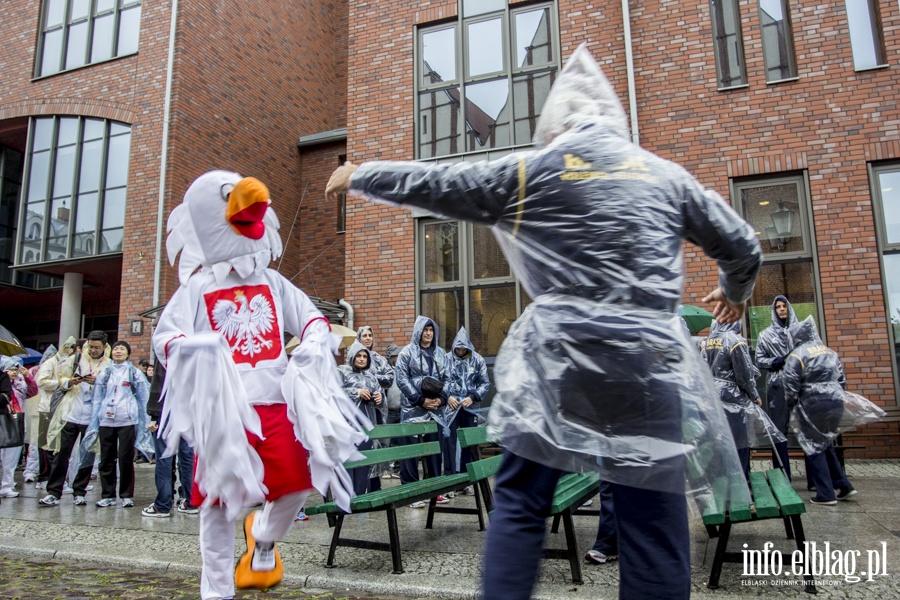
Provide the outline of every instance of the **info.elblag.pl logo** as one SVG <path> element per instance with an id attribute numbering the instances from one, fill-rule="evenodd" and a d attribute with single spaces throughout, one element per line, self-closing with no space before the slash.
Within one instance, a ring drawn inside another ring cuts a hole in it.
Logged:
<path id="1" fill-rule="evenodd" d="M 836 578 L 842 578 L 845 583 L 856 583 L 862 581 L 872 581 L 877 577 L 887 575 L 887 542 L 881 542 L 881 548 L 873 550 L 841 550 L 832 548 L 830 542 L 819 544 L 814 541 L 805 541 L 803 550 L 798 549 L 791 552 L 789 558 L 785 558 L 779 550 L 773 549 L 774 545 L 771 541 L 765 543 L 762 550 L 749 550 L 747 544 L 743 544 L 743 576 L 749 577 L 772 576 L 788 576 L 824 578 L 814 583 L 824 585 L 836 585 Z"/>

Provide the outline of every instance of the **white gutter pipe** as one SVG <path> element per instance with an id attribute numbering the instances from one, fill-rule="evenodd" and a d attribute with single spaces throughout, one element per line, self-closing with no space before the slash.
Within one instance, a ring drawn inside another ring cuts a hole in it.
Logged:
<path id="1" fill-rule="evenodd" d="M 173 0 L 171 12 L 164 107 L 164 114 L 161 150 L 157 216 L 156 244 L 154 274 L 154 284 L 152 306 L 157 306 L 160 302 L 161 273 L 163 258 L 163 244 L 165 201 L 165 189 L 167 169 L 168 142 L 170 121 L 172 86 L 178 6 L 178 0 Z"/>
<path id="2" fill-rule="evenodd" d="M 632 142 L 636 145 L 640 145 L 639 140 L 639 129 L 637 113 L 636 91 L 634 71 L 634 64 L 632 48 L 632 38 L 630 22 L 630 13 L 629 0 L 622 0 L 623 18 L 626 58 L 630 121 L 631 119 Z"/>
<path id="3" fill-rule="evenodd" d="M 347 311 L 346 320 L 347 324 L 346 326 L 351 329 L 354 329 L 354 309 L 352 305 L 344 299 L 342 297 L 337 303 Z"/>

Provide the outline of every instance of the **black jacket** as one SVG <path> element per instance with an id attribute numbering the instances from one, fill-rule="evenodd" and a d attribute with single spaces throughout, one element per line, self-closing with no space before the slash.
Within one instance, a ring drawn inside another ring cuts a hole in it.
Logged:
<path id="1" fill-rule="evenodd" d="M 147 412 L 151 419 L 158 422 L 161 416 L 163 405 L 161 394 L 165 379 L 166 369 L 159 360 L 155 365 L 154 374 L 150 386 L 149 397 L 147 407 Z"/>

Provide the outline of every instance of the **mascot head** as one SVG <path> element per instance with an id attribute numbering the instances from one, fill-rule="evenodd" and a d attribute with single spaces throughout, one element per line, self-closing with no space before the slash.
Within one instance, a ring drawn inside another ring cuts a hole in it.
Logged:
<path id="1" fill-rule="evenodd" d="M 267 187 L 257 179 L 225 171 L 211 171 L 197 178 L 188 189 L 182 203 L 170 213 L 167 228 L 169 234 L 166 243 L 170 264 L 174 265 L 177 255 L 181 253 L 179 264 L 179 279 L 183 286 L 195 270 L 201 266 L 211 269 L 220 284 L 233 269 L 241 278 L 260 272 L 281 255 L 282 245 L 278 232 L 279 222 L 270 205 L 271 201 Z"/>

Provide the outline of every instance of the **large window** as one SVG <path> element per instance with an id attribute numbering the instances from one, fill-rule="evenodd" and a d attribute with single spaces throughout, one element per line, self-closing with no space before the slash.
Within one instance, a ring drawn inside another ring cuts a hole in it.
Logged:
<path id="1" fill-rule="evenodd" d="M 36 69 L 36 76 L 45 76 L 137 52 L 140 26 L 141 0 L 43 0 L 42 25 Z"/>
<path id="2" fill-rule="evenodd" d="M 461 16 L 456 22 L 423 28 L 418 31 L 416 71 L 417 105 L 416 133 L 418 158 L 426 158 L 530 144 L 541 109 L 558 70 L 559 52 L 555 2 L 509 8 L 504 0 L 463 0 Z"/>
<path id="3" fill-rule="evenodd" d="M 17 226 L 18 201 L 20 193 L 23 164 L 23 154 L 9 147 L 0 146 L 0 283 L 13 284 L 16 276 L 9 267 L 13 264 Z"/>
<path id="4" fill-rule="evenodd" d="M 871 167 L 871 186 L 877 224 L 879 246 L 881 251 L 883 281 L 886 309 L 890 325 L 889 332 L 894 349 L 894 370 L 896 375 L 900 360 L 900 163 L 891 163 Z"/>
<path id="5" fill-rule="evenodd" d="M 821 314 L 814 251 L 815 246 L 810 225 L 809 199 L 805 179 L 801 174 L 774 178 L 739 180 L 733 182 L 733 196 L 744 219 L 754 227 L 764 253 L 764 261 L 748 308 L 749 334 L 753 346 L 760 331 L 771 325 L 771 306 L 775 295 L 785 295 L 791 303 L 799 320 L 813 314 L 821 329 Z"/>
<path id="6" fill-rule="evenodd" d="M 439 345 L 448 350 L 460 326 L 465 326 L 477 351 L 487 357 L 495 356 L 510 327 L 528 300 L 517 284 L 511 269 L 489 227 L 441 219 L 422 219 L 418 221 L 417 250 L 417 277 L 419 292 L 419 313 L 435 320 L 440 326 Z"/>
<path id="7" fill-rule="evenodd" d="M 850 37 L 855 69 L 862 70 L 886 65 L 884 53 L 883 42 L 876 0 L 845 0 Z"/>
<path id="8" fill-rule="evenodd" d="M 30 127 L 26 172 L 27 185 L 23 197 L 25 209 L 20 217 L 19 253 L 17 264 L 28 264 L 121 252 L 124 226 L 131 132 L 129 125 L 111 121 L 74 117 L 33 118 Z"/>
<path id="9" fill-rule="evenodd" d="M 715 55 L 717 68 L 718 88 L 725 89 L 745 85 L 747 81 L 745 68 L 743 47 L 738 0 L 710 0 L 711 15 L 712 19 Z"/>
<path id="10" fill-rule="evenodd" d="M 759 12 L 766 69 L 766 82 L 775 82 L 797 77 L 788 0 L 759 0 Z"/>

